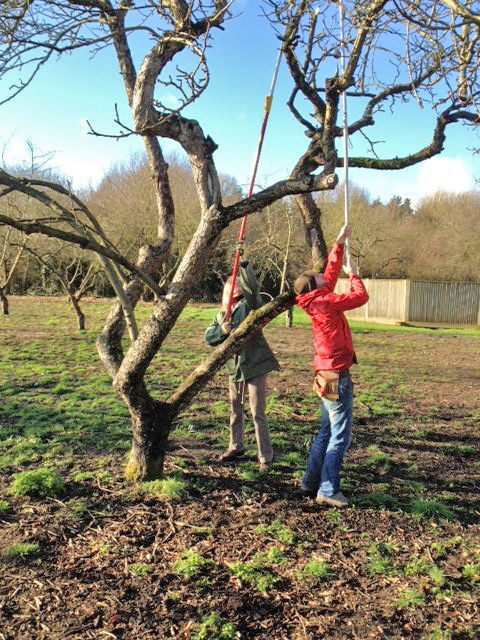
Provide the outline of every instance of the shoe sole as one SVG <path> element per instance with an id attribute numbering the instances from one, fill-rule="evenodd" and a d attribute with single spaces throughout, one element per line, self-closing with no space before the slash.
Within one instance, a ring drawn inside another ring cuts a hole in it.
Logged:
<path id="1" fill-rule="evenodd" d="M 219 462 L 233 462 L 240 458 L 241 458 L 245 455 L 245 451 L 240 453 L 236 453 L 227 457 L 223 457 L 219 456 L 218 459 Z"/>
<path id="2" fill-rule="evenodd" d="M 342 502 L 335 500 L 330 499 L 327 497 L 317 497 L 315 501 L 319 504 L 325 504 L 329 506 L 333 506 L 339 508 L 344 508 L 349 506 L 349 502 Z"/>

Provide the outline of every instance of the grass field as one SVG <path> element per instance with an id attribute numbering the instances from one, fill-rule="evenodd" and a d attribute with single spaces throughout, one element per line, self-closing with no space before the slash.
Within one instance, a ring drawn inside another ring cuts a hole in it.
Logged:
<path id="1" fill-rule="evenodd" d="M 353 445 L 345 460 L 342 490 L 352 497 L 353 506 L 344 511 L 325 508 L 295 494 L 311 439 L 317 429 L 318 405 L 310 391 L 313 355 L 308 317 L 296 309 L 293 329 L 287 329 L 281 316 L 264 331 L 283 368 L 269 379 L 268 416 L 276 456 L 274 470 L 265 477 L 258 474 L 252 430 L 248 427 L 248 456 L 236 465 L 219 466 L 215 455 L 226 446 L 228 415 L 225 372 L 221 372 L 197 397 L 175 426 L 164 480 L 133 486 L 123 482 L 123 469 L 130 444 L 129 419 L 97 357 L 94 342 L 110 304 L 105 300 L 86 300 L 84 306 L 88 330 L 78 333 L 73 314 L 63 299 L 11 297 L 11 316 L 0 318 L 0 560 L 5 578 L 0 585 L 0 640 L 113 638 L 135 640 L 226 638 L 289 640 L 366 638 L 456 640 L 480 637 L 479 609 L 480 581 L 480 359 L 478 330 L 398 328 L 351 322 L 359 361 L 354 376 L 356 391 Z M 217 309 L 211 305 L 188 306 L 148 373 L 148 385 L 157 397 L 166 396 L 209 351 L 202 334 Z M 148 305 L 139 308 L 140 322 L 148 316 Z"/>

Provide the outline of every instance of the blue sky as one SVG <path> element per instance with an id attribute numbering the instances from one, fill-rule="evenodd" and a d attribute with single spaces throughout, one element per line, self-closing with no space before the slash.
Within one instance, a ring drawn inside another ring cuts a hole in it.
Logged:
<path id="1" fill-rule="evenodd" d="M 98 132 L 116 133 L 114 105 L 118 104 L 121 119 L 129 126 L 131 122 L 122 82 L 111 51 L 102 51 L 91 60 L 87 51 L 79 51 L 45 65 L 33 83 L 14 100 L 0 107 L 0 144 L 6 164 L 28 160 L 27 139 L 40 151 L 54 153 L 52 164 L 73 181 L 74 186 L 96 185 L 112 164 L 128 160 L 130 154 L 142 150 L 141 140 L 133 137 L 119 141 L 87 135 L 87 118 Z M 222 31 L 216 31 L 214 45 L 209 54 L 211 81 L 206 93 L 185 114 L 197 120 L 219 146 L 215 156 L 218 170 L 236 177 L 242 185 L 248 185 L 263 114 L 264 97 L 269 92 L 279 42 L 268 24 L 259 17 L 258 2 L 239 0 L 233 5 L 240 14 Z M 475 188 L 475 177 L 480 177 L 480 158 L 467 149 L 480 145 L 477 135 L 470 129 L 457 126 L 450 130 L 443 155 L 406 170 L 391 172 L 350 170 L 350 180 L 385 201 L 394 195 L 411 198 L 415 204 L 423 195 L 442 189 L 461 192 Z M 292 118 L 285 104 L 291 92 L 291 81 L 284 62 L 282 63 L 257 177 L 258 184 L 264 186 L 286 177 L 307 145 L 302 129 Z M 394 156 L 415 151 L 419 140 L 428 145 L 431 135 L 431 111 L 414 105 L 404 107 L 400 116 L 388 117 L 376 127 L 374 139 L 384 141 L 385 156 Z M 174 143 L 164 143 L 166 151 L 177 149 Z M 338 171 L 339 179 L 343 180 L 343 171 Z"/>

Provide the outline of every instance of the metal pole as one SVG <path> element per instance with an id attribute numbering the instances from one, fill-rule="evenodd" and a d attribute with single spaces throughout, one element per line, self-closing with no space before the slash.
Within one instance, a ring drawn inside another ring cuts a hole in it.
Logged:
<path id="1" fill-rule="evenodd" d="M 344 216 L 345 224 L 349 224 L 349 201 L 348 146 L 347 100 L 346 99 L 346 93 L 345 89 L 342 93 L 343 134 L 344 169 Z M 342 75 L 345 71 L 346 63 L 346 48 L 344 31 L 343 8 L 341 1 L 338 3 L 339 9 L 341 46 L 341 55 Z M 350 255 L 350 244 L 348 236 L 345 243 L 346 255 Z"/>
<path id="2" fill-rule="evenodd" d="M 264 114 L 258 143 L 247 197 L 251 196 L 253 192 L 256 176 L 264 138 L 270 111 L 276 82 L 282 55 L 282 50 L 280 49 L 278 54 L 273 76 L 269 94 L 265 97 L 264 108 Z M 237 275 L 240 256 L 240 249 L 236 248 L 232 272 L 232 286 L 235 281 Z M 229 321 L 231 314 L 231 309 L 234 289 L 233 285 L 230 290 L 225 316 L 225 321 Z M 243 241 L 245 234 L 247 216 L 243 216 L 237 240 L 238 244 Z"/>

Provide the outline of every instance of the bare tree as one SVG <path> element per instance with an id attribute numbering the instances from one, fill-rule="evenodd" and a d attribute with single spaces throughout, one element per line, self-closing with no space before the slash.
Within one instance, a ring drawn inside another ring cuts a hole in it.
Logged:
<path id="1" fill-rule="evenodd" d="M 448 126 L 458 123 L 477 126 L 480 122 L 478 104 L 478 56 L 480 31 L 477 16 L 470 11 L 470 2 L 461 3 L 456 0 L 386 0 L 344 1 L 339 4 L 267 0 L 270 19 L 283 39 L 285 56 L 294 81 L 294 87 L 288 105 L 297 120 L 305 129 L 311 144 L 291 175 L 297 177 L 318 167 L 343 166 L 345 158 L 333 156 L 335 145 L 328 143 L 328 139 L 337 138 L 346 130 L 352 151 L 348 166 L 384 170 L 394 170 L 411 166 L 442 152 Z M 396 107 L 405 102 L 416 102 L 419 108 L 431 110 L 431 138 L 424 143 L 411 137 L 412 151 L 404 156 L 381 156 L 382 143 L 370 132 L 376 123 L 384 121 L 390 115 L 390 127 L 396 128 Z M 313 261 L 325 255 L 326 247 L 320 227 L 321 212 L 310 194 L 302 194 L 296 197 L 304 219 L 307 242 L 312 250 Z M 349 102 L 349 112 L 355 114 L 350 122 L 339 123 L 340 97 L 345 92 Z M 343 16 L 343 36 L 340 22 Z"/>
<path id="2" fill-rule="evenodd" d="M 2 302 L 2 310 L 4 315 L 8 315 L 9 311 L 8 290 L 18 265 L 24 249 L 24 245 L 17 247 L 15 252 L 12 256 L 10 263 L 9 259 L 9 255 L 13 247 L 13 244 L 10 237 L 12 229 L 8 228 L 4 238 L 0 238 L 3 242 L 2 250 L 0 258 L 0 264 L 3 278 L 0 281 L 0 298 Z"/>
<path id="3" fill-rule="evenodd" d="M 85 316 L 80 305 L 80 301 L 93 285 L 94 278 L 100 269 L 95 261 L 86 262 L 85 257 L 76 253 L 70 256 L 68 260 L 62 259 L 62 253 L 65 253 L 65 245 L 58 241 L 46 251 L 42 252 L 27 245 L 24 246 L 27 252 L 34 256 L 36 261 L 56 278 L 64 290 L 73 309 L 77 318 L 78 329 L 81 331 L 85 330 Z"/>
<path id="4" fill-rule="evenodd" d="M 344 90 L 364 103 L 361 115 L 348 124 L 348 133 L 366 138 L 373 153 L 351 158 L 352 166 L 398 170 L 441 152 L 447 126 L 458 121 L 479 122 L 475 104 L 478 91 L 477 66 L 477 27 L 440 2 L 421 0 L 358 0 L 345 3 L 346 26 L 344 43 L 339 40 L 337 5 L 303 0 L 265 3 L 265 11 L 279 34 L 295 88 L 288 106 L 307 131 L 308 146 L 289 177 L 231 205 L 225 203 L 213 156 L 217 146 L 197 121 L 185 117 L 183 108 L 199 99 L 210 83 L 207 55 L 216 28 L 236 27 L 231 15 L 236 0 L 147 2 L 103 0 L 7 0 L 0 12 L 2 74 L 24 74 L 5 99 L 13 99 L 33 78 L 50 57 L 84 47 L 94 50 L 113 44 L 134 123 L 127 128 L 117 116 L 122 132 L 114 137 L 137 135 L 143 138 L 154 187 L 157 209 L 157 238 L 140 248 L 135 266 L 125 260 L 104 236 L 83 204 L 70 193 L 72 207 L 57 210 L 58 199 L 45 193 L 56 186 L 15 180 L 0 172 L 1 196 L 11 189 L 27 189 L 76 230 L 68 232 L 44 221 L 18 222 L 2 214 L 0 223 L 16 226 L 25 232 L 53 233 L 91 249 L 130 270 L 134 277 L 124 284 L 125 296 L 133 309 L 148 284 L 156 296 L 150 317 L 125 353 L 121 342 L 126 326 L 125 302 L 113 308 L 96 343 L 103 363 L 131 414 L 134 441 L 126 474 L 132 478 L 155 477 L 162 471 L 166 443 L 173 419 L 232 353 L 239 350 L 251 334 L 291 303 L 291 294 L 284 294 L 248 318 L 179 388 L 157 401 L 149 394 L 144 375 L 191 295 L 198 277 L 203 274 L 223 231 L 232 221 L 261 210 L 285 196 L 296 195 L 303 210 L 307 239 L 314 259 L 326 251 L 318 212 L 310 193 L 333 188 L 338 181 L 334 170 L 343 164 L 335 149 L 343 131 L 339 123 L 339 100 Z M 366 133 L 380 111 L 407 99 L 429 102 L 438 110 L 431 143 L 402 158 L 382 159 L 376 155 L 376 144 Z M 177 141 L 188 157 L 198 198 L 199 222 L 166 291 L 159 290 L 155 283 L 172 248 L 175 222 L 168 166 L 159 141 L 162 137 Z M 162 101 L 160 89 L 166 86 L 177 95 L 179 107 L 172 109 Z M 134 36 L 137 50 L 141 41 L 148 48 L 136 65 L 130 42 Z M 345 70 L 337 70 L 339 48 L 347 50 Z M 298 104 L 300 96 L 306 106 L 306 116 Z"/>

